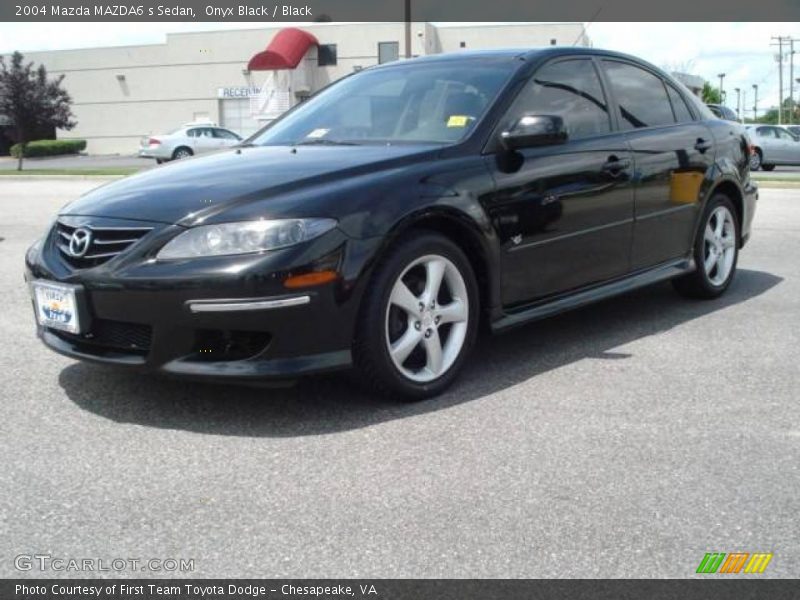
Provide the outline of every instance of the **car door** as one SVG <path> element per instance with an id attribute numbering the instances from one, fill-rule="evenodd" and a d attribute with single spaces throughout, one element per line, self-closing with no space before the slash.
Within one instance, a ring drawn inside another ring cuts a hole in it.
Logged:
<path id="1" fill-rule="evenodd" d="M 193 143 L 193 149 L 195 154 L 201 154 L 211 152 L 219 149 L 219 141 L 215 138 L 211 127 L 199 127 L 193 129 L 194 135 L 191 139 Z"/>
<path id="2" fill-rule="evenodd" d="M 502 244 L 503 303 L 508 307 L 524 304 L 563 292 L 623 275 L 627 272 L 632 231 L 633 194 L 630 182 L 631 158 L 624 137 L 615 132 L 605 93 L 593 59 L 586 57 L 569 57 L 550 62 L 539 68 L 519 93 L 504 117 L 499 121 L 494 140 L 525 115 L 553 115 L 562 117 L 568 133 L 567 143 L 507 151 L 496 144 L 486 161 L 495 179 L 496 191 L 484 204 Z"/>
<path id="3" fill-rule="evenodd" d="M 657 74 L 636 64 L 616 59 L 602 59 L 602 66 L 617 107 L 619 122 L 633 153 L 634 168 L 635 218 L 631 256 L 631 268 L 637 270 L 653 266 L 687 255 L 691 250 L 695 227 L 701 208 L 701 187 L 706 171 L 714 164 L 715 148 L 713 134 L 703 122 L 695 120 L 681 93 Z"/>
<path id="4" fill-rule="evenodd" d="M 786 130 L 782 128 L 775 128 L 776 135 L 778 140 L 778 145 L 780 149 L 780 160 L 782 164 L 796 164 L 800 163 L 800 141 L 794 136 Z"/>
<path id="5" fill-rule="evenodd" d="M 762 164 L 774 164 L 782 162 L 781 150 L 779 147 L 777 135 L 775 127 L 767 126 L 763 126 L 756 129 L 756 145 L 762 150 Z"/>

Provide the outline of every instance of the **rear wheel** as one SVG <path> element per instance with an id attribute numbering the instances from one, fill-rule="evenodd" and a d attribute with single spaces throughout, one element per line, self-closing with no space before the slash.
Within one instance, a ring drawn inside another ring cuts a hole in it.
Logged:
<path id="1" fill-rule="evenodd" d="M 173 160 L 178 160 L 186 158 L 191 157 L 193 154 L 192 150 L 186 147 L 177 147 L 174 152 L 172 156 Z"/>
<path id="2" fill-rule="evenodd" d="M 761 168 L 763 155 L 760 149 L 756 148 L 751 155 L 749 160 L 749 164 L 751 171 L 756 171 Z"/>
<path id="3" fill-rule="evenodd" d="M 355 363 L 366 383 L 376 391 L 410 400 L 417 400 L 440 394 L 454 381 L 473 343 L 477 332 L 478 294 L 474 273 L 468 260 L 460 248 L 448 239 L 435 233 L 421 233 L 395 247 L 377 269 L 365 298 L 357 328 L 354 346 Z"/>
<path id="4" fill-rule="evenodd" d="M 733 204 L 727 196 L 719 194 L 712 197 L 705 210 L 703 220 L 694 245 L 694 258 L 697 270 L 689 274 L 673 280 L 673 285 L 678 292 L 686 296 L 696 298 L 715 298 L 721 295 L 730 284 L 734 276 L 738 259 L 739 233 L 739 226 Z"/>

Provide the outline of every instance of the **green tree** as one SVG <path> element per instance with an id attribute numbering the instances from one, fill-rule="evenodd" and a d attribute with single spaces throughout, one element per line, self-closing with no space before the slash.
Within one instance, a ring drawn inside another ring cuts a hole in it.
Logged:
<path id="1" fill-rule="evenodd" d="M 44 65 L 35 68 L 32 62 L 25 64 L 22 53 L 14 52 L 8 62 L 0 55 L 0 115 L 4 115 L 15 133 L 17 143 L 23 147 L 18 160 L 17 170 L 22 170 L 25 147 L 37 130 L 46 127 L 50 127 L 70 130 L 73 126 L 70 95 L 61 87 L 64 75 L 49 80 Z"/>
<path id="2" fill-rule="evenodd" d="M 701 96 L 704 103 L 709 104 L 721 104 L 720 90 L 711 86 L 708 82 L 705 82 L 702 89 Z"/>

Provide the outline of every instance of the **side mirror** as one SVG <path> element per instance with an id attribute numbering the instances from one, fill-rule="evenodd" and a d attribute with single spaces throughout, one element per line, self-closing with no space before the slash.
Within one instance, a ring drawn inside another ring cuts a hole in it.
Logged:
<path id="1" fill-rule="evenodd" d="M 548 115 L 523 115 L 509 130 L 501 132 L 500 137 L 501 144 L 508 150 L 513 150 L 521 148 L 559 144 L 566 142 L 568 137 L 563 120 L 560 116 Z"/>

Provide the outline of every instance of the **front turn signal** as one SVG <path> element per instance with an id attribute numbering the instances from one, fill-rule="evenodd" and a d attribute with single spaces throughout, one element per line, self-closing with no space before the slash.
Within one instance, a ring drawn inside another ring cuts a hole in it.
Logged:
<path id="1" fill-rule="evenodd" d="M 331 270 L 316 271 L 288 277 L 284 282 L 284 287 L 291 289 L 316 286 L 332 282 L 339 278 L 338 272 Z"/>

